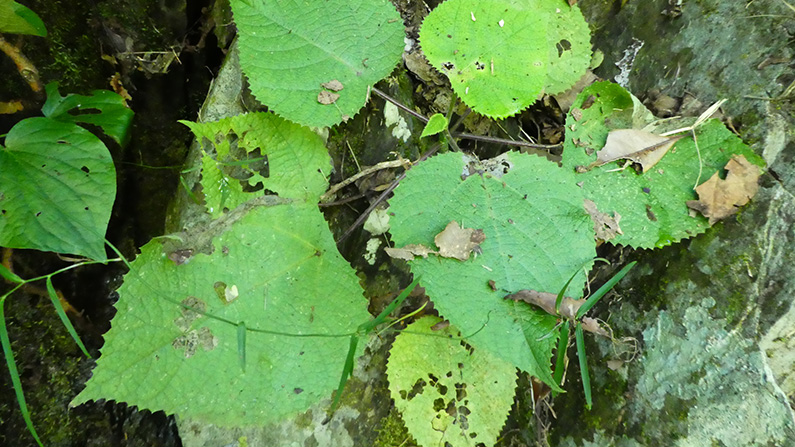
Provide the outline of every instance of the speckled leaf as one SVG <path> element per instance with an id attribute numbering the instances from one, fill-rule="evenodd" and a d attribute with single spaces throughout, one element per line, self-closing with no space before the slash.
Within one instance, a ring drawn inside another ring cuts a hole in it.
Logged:
<path id="1" fill-rule="evenodd" d="M 327 177 L 331 169 L 330 159 L 321 138 L 309 129 L 290 122 L 269 113 L 254 113 L 230 117 L 217 122 L 199 123 L 183 121 L 204 144 L 205 154 L 202 161 L 202 185 L 208 212 L 215 217 L 262 193 L 245 191 L 242 185 L 246 184 L 252 188 L 260 184 L 266 190 L 277 193 L 281 197 L 315 201 L 328 188 Z"/>
<path id="2" fill-rule="evenodd" d="M 619 170 L 625 161 L 608 163 L 577 174 L 575 181 L 580 184 L 586 197 L 594 201 L 600 211 L 612 215 L 616 213 L 621 215 L 620 225 L 623 232 L 609 242 L 640 248 L 662 247 L 704 232 L 709 226 L 707 219 L 700 216 L 692 216 L 685 202 L 697 199 L 694 188 L 699 177 L 699 157 L 691 135 L 686 134 L 648 171 L 640 174 L 631 168 Z M 604 148 L 610 129 L 641 128 L 653 120 L 653 116 L 621 86 L 607 82 L 600 82 L 586 88 L 578 97 L 571 109 L 566 124 L 567 129 L 563 155 L 563 167 L 573 173 L 578 166 L 587 166 L 597 160 L 597 151 Z M 696 130 L 703 168 L 699 183 L 704 182 L 716 172 L 721 172 L 733 153 L 745 155 L 748 160 L 759 166 L 765 165 L 741 140 L 717 120 L 711 120 Z M 666 121 L 665 128 L 647 128 L 656 133 L 690 125 L 694 119 Z"/>
<path id="3" fill-rule="evenodd" d="M 144 246 L 119 292 L 118 309 L 94 372 L 85 389 L 73 400 L 73 405 L 97 399 L 115 400 L 153 411 L 162 410 L 189 419 L 224 426 L 264 425 L 299 413 L 336 390 L 349 341 L 348 337 L 299 337 L 263 333 L 255 330 L 279 331 L 295 334 L 348 334 L 370 318 L 357 279 L 349 264 L 340 256 L 323 217 L 314 204 L 295 202 L 267 207 L 255 206 L 245 213 L 232 213 L 216 221 L 212 254 L 195 252 L 191 258 L 168 256 L 161 241 L 153 241 Z M 238 322 L 246 326 L 245 370 L 242 366 L 238 338 Z M 179 253 L 189 253 L 186 247 L 199 249 L 200 241 L 188 235 Z M 204 314 L 182 307 L 179 303 L 201 310 Z"/>
<path id="4" fill-rule="evenodd" d="M 530 289 L 557 293 L 569 277 L 595 256 L 593 225 L 584 209 L 582 196 L 574 181 L 573 174 L 542 158 L 511 152 L 493 160 L 474 162 L 456 152 L 434 157 L 409 171 L 390 202 L 392 237 L 396 247 L 414 244 L 433 246 L 435 236 L 453 220 L 467 228 L 482 229 L 485 239 L 480 246 L 482 253 L 465 261 L 431 256 L 410 261 L 413 273 L 422 275 L 422 284 L 440 312 L 465 334 L 472 334 L 471 343 L 552 384 L 549 361 L 555 342 L 555 318 L 525 304 L 503 300 L 504 296 L 522 289 Z M 581 272 L 568 289 L 575 294 L 582 289 L 585 278 Z M 462 172 L 469 175 L 462 181 Z"/>
<path id="5" fill-rule="evenodd" d="M 5 147 L 0 146 L 0 245 L 12 248 L 27 248 L 86 256 L 96 260 L 105 259 L 104 238 L 116 193 L 116 173 L 110 153 L 104 144 L 90 132 L 72 123 L 66 123 L 43 117 L 22 120 L 10 130 L 5 140 Z"/>
<path id="6" fill-rule="evenodd" d="M 406 331 L 398 335 L 390 351 L 387 372 L 391 394 L 408 430 L 421 446 L 446 445 L 452 447 L 482 445 L 490 446 L 495 444 L 513 403 L 516 384 L 516 370 L 514 366 L 466 340 L 461 340 L 462 334 L 453 325 L 435 332 L 430 328 L 442 320 L 437 317 L 425 316 L 408 326 Z"/>
<path id="7" fill-rule="evenodd" d="M 431 65 L 448 76 L 457 95 L 476 112 L 496 119 L 514 115 L 537 100 L 542 93 L 558 93 L 572 86 L 585 72 L 590 61 L 590 31 L 578 7 L 569 7 L 558 1 L 548 0 L 449 0 L 436 7 L 424 21 L 420 34 L 420 41 L 423 51 Z"/>
<path id="8" fill-rule="evenodd" d="M 241 66 L 248 78 L 251 91 L 258 100 L 282 117 L 307 126 L 332 126 L 357 113 L 365 105 L 369 87 L 389 74 L 400 60 L 404 45 L 403 23 L 393 5 L 388 0 L 332 0 L 320 2 L 301 2 L 294 0 L 231 0 L 231 4 L 238 33 Z M 332 93 L 338 96 L 334 101 L 322 98 L 330 98 Z M 331 90 L 322 84 L 335 86 Z"/>

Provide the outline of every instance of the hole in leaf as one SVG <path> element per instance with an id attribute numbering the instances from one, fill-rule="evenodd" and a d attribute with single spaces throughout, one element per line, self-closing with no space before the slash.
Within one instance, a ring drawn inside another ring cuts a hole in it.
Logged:
<path id="1" fill-rule="evenodd" d="M 90 173 L 90 169 L 86 166 L 83 166 L 79 169 L 82 169 L 80 170 L 86 173 Z"/>
<path id="2" fill-rule="evenodd" d="M 43 212 L 38 212 L 34 215 L 37 217 L 39 217 L 42 213 Z"/>
<path id="3" fill-rule="evenodd" d="M 297 394 L 301 394 L 304 390 L 301 388 L 294 388 L 293 392 L 297 395 Z"/>
<path id="4" fill-rule="evenodd" d="M 441 384 L 438 384 L 437 387 L 438 390 L 441 395 L 446 395 L 447 392 L 449 388 Z"/>
<path id="5" fill-rule="evenodd" d="M 477 70 L 481 70 L 485 69 L 485 64 L 481 63 L 478 61 L 476 61 L 475 66 Z"/>
<path id="6" fill-rule="evenodd" d="M 429 373 L 428 375 L 429 377 L 431 386 L 436 386 L 437 381 L 438 383 L 438 378 L 434 375 Z"/>
<path id="7" fill-rule="evenodd" d="M 466 384 L 464 383 L 457 383 L 455 384 L 456 392 L 456 400 L 460 402 L 461 401 L 467 396 L 466 388 Z"/>
<path id="8" fill-rule="evenodd" d="M 97 115 L 102 113 L 101 110 L 94 108 L 80 109 L 76 107 L 71 109 L 67 112 L 70 115 L 74 116 L 85 115 Z"/>
<path id="9" fill-rule="evenodd" d="M 57 144 L 70 144 L 70 143 L 64 140 L 59 140 L 58 139 Z"/>
<path id="10" fill-rule="evenodd" d="M 89 211 L 89 207 L 87 206 L 85 207 L 84 208 L 85 211 Z"/>
<path id="11" fill-rule="evenodd" d="M 571 48 L 571 44 L 568 40 L 564 39 L 561 39 L 556 45 L 556 49 L 557 47 L 559 57 L 561 57 L 564 51 L 569 51 Z"/>
<path id="12" fill-rule="evenodd" d="M 422 379 L 418 379 L 415 383 L 410 391 L 407 396 L 407 400 L 412 400 L 416 395 L 420 394 L 424 391 L 424 387 L 428 384 Z"/>
<path id="13" fill-rule="evenodd" d="M 445 408 L 444 400 L 442 398 L 438 398 L 434 400 L 433 404 L 433 408 L 436 412 L 440 411 Z"/>
<path id="14" fill-rule="evenodd" d="M 445 412 L 450 416 L 456 418 L 457 414 L 456 408 L 453 400 L 450 400 L 447 405 L 445 409 Z"/>
<path id="15" fill-rule="evenodd" d="M 442 67 L 446 70 L 452 70 L 456 67 L 455 66 L 452 62 L 444 62 L 442 65 Z"/>

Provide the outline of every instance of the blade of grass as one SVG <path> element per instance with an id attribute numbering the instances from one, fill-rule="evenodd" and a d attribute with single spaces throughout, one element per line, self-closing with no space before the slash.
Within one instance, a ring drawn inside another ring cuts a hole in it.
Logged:
<path id="1" fill-rule="evenodd" d="M 583 264 L 581 268 L 575 271 L 559 292 L 556 298 L 555 308 L 555 312 L 559 314 L 560 307 L 564 296 L 570 284 L 580 271 L 582 269 L 597 261 L 601 261 L 609 264 L 608 260 L 604 258 L 596 258 L 591 261 L 590 260 Z"/>
<path id="2" fill-rule="evenodd" d="M 637 261 L 633 261 L 620 270 L 617 274 L 612 277 L 593 294 L 586 301 L 578 310 L 576 314 L 576 319 L 580 319 L 611 289 L 633 268 Z"/>
<path id="3" fill-rule="evenodd" d="M 0 276 L 11 282 L 19 284 L 26 282 L 16 274 L 15 274 L 4 265 L 0 264 Z"/>
<path id="4" fill-rule="evenodd" d="M 565 320 L 561 323 L 555 368 L 553 378 L 556 384 L 562 387 L 562 382 L 565 372 L 565 361 L 568 344 L 569 330 L 570 328 L 568 320 Z"/>
<path id="5" fill-rule="evenodd" d="M 93 358 L 88 352 L 68 317 L 53 286 L 51 276 L 47 276 L 46 281 L 46 288 L 51 301 L 62 323 L 81 350 L 88 358 Z"/>
<path id="6" fill-rule="evenodd" d="M 586 408 L 590 410 L 592 407 L 592 399 L 589 374 L 585 350 L 584 337 L 582 326 L 582 324 L 578 322 L 575 327 L 575 335 L 582 382 L 584 394 L 586 401 Z"/>
<path id="7" fill-rule="evenodd" d="M 38 445 L 44 447 L 33 425 L 24 395 L 20 379 L 14 358 L 5 322 L 4 311 L 4 302 L 8 295 L 5 295 L 0 298 L 0 341 L 12 383 L 16 396 L 19 408 L 25 422 L 29 431 L 34 438 Z"/>

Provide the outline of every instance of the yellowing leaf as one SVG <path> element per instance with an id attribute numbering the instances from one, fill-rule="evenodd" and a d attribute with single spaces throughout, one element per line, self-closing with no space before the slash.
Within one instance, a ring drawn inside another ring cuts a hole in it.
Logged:
<path id="1" fill-rule="evenodd" d="M 655 165 L 682 136 L 666 137 L 641 130 L 633 129 L 617 129 L 609 132 L 605 145 L 602 150 L 597 153 L 597 165 L 608 163 L 620 159 L 626 159 L 641 164 L 644 173 Z"/>
<path id="2" fill-rule="evenodd" d="M 733 155 L 725 167 L 728 172 L 725 179 L 721 179 L 717 172 L 708 180 L 697 187 L 696 191 L 699 196 L 699 201 L 687 201 L 688 207 L 697 211 L 709 219 L 710 225 L 737 212 L 738 208 L 748 203 L 758 190 L 758 180 L 761 174 L 760 168 L 752 164 L 742 155 Z"/>

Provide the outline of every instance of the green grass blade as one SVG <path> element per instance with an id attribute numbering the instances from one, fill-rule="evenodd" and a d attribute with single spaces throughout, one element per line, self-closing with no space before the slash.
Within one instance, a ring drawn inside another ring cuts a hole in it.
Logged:
<path id="1" fill-rule="evenodd" d="M 53 286 L 51 276 L 47 276 L 46 281 L 46 286 L 48 294 L 55 309 L 62 323 L 69 333 L 70 335 L 83 352 L 88 358 L 93 358 L 91 356 L 82 342 L 68 317 Z"/>
<path id="2" fill-rule="evenodd" d="M 564 320 L 561 324 L 559 337 L 559 341 L 557 349 L 555 368 L 553 378 L 555 383 L 562 387 L 562 382 L 565 372 L 565 361 L 568 344 L 569 330 L 570 328 L 568 320 Z"/>
<path id="3" fill-rule="evenodd" d="M 29 431 L 36 441 L 39 446 L 43 445 L 33 425 L 26 403 L 20 379 L 14 358 L 5 322 L 4 311 L 4 302 L 7 295 L 0 298 L 0 340 L 13 386 L 19 407 L 21 413 Z"/>
<path id="4" fill-rule="evenodd" d="M 398 307 L 399 307 L 417 285 L 421 278 L 421 276 L 417 276 L 408 287 L 407 287 L 374 319 L 359 326 L 357 332 L 362 335 L 368 333 L 373 329 L 384 322 L 389 315 Z"/>
<path id="5" fill-rule="evenodd" d="M 610 290 L 633 268 L 637 261 L 634 261 L 628 264 L 602 286 L 592 295 L 585 302 L 578 310 L 576 315 L 576 319 L 580 319 Z"/>
<path id="6" fill-rule="evenodd" d="M 344 366 L 334 400 L 330 409 L 330 413 L 332 416 L 339 404 L 343 390 L 348 379 L 351 375 L 353 370 L 353 366 L 356 349 L 358 345 L 359 337 L 357 334 L 352 334 L 350 339 L 349 348 Z"/>
<path id="7" fill-rule="evenodd" d="M 570 284 L 577 275 L 580 270 L 597 261 L 601 261 L 609 264 L 608 260 L 604 258 L 596 258 L 592 261 L 588 261 L 583 264 L 581 268 L 575 271 L 559 292 L 556 298 L 555 310 L 559 315 L 559 310 L 564 296 Z"/>
<path id="8" fill-rule="evenodd" d="M 582 324 L 578 322 L 575 327 L 575 333 L 579 364 L 584 394 L 586 401 L 586 408 L 590 410 L 592 407 L 592 398 L 589 373 L 585 349 L 583 329 L 582 328 Z"/>
<path id="9" fill-rule="evenodd" d="M 4 265 L 0 264 L 0 276 L 11 282 L 19 284 L 26 282 L 17 275 L 11 271 Z"/>

